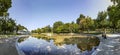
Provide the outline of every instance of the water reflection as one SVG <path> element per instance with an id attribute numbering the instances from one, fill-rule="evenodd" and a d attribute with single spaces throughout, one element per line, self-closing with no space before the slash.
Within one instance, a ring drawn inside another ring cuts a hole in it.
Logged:
<path id="1" fill-rule="evenodd" d="M 27 55 L 88 55 L 92 54 L 92 53 L 96 48 L 99 44 L 99 39 L 96 37 L 81 37 L 83 38 L 77 37 L 64 38 L 58 37 L 53 38 L 55 37 L 41 37 L 39 36 L 38 38 L 32 37 L 24 38 L 20 38 L 18 42 L 19 42 L 18 45 L 19 48 Z"/>

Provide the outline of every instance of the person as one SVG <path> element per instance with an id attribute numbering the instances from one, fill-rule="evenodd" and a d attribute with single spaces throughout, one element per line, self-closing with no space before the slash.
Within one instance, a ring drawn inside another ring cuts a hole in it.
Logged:
<path id="1" fill-rule="evenodd" d="M 103 33 L 102 36 L 105 40 L 106 38 L 107 40 L 106 33 Z"/>

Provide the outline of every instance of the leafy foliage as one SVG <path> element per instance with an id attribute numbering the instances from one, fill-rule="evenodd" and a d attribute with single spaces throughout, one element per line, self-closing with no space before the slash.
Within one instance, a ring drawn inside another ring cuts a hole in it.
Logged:
<path id="1" fill-rule="evenodd" d="M 0 0 L 0 16 L 2 16 L 6 14 L 7 14 L 8 9 L 11 7 L 11 2 L 12 4 L 11 0 Z"/>
<path id="2" fill-rule="evenodd" d="M 16 31 L 24 29 L 28 29 L 26 28 L 25 27 L 20 25 L 16 25 L 16 23 L 14 19 L 10 18 L 9 19 L 9 15 L 8 11 L 10 7 L 13 7 L 11 6 L 12 2 L 11 0 L 0 0 L 0 34 L 11 34 L 12 32 L 12 34 Z"/>

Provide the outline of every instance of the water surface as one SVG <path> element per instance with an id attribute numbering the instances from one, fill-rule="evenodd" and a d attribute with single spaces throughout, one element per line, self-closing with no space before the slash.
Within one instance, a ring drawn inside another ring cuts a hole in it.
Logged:
<path id="1" fill-rule="evenodd" d="M 56 38 L 48 37 L 35 37 L 29 36 L 31 37 L 23 37 L 18 40 L 18 45 L 19 49 L 23 51 L 26 55 L 91 55 L 95 50 L 99 44 L 99 39 L 96 37 L 81 37 L 83 38 L 79 37 L 74 37 L 66 38 L 56 37 L 58 38 L 54 37 Z"/>

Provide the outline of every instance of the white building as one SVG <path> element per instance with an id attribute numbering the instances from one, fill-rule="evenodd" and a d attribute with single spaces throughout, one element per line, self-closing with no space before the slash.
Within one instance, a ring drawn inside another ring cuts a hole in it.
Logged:
<path id="1" fill-rule="evenodd" d="M 29 35 L 31 33 L 27 30 L 23 29 L 24 30 L 20 30 L 16 33 L 18 34 L 23 35 Z"/>

